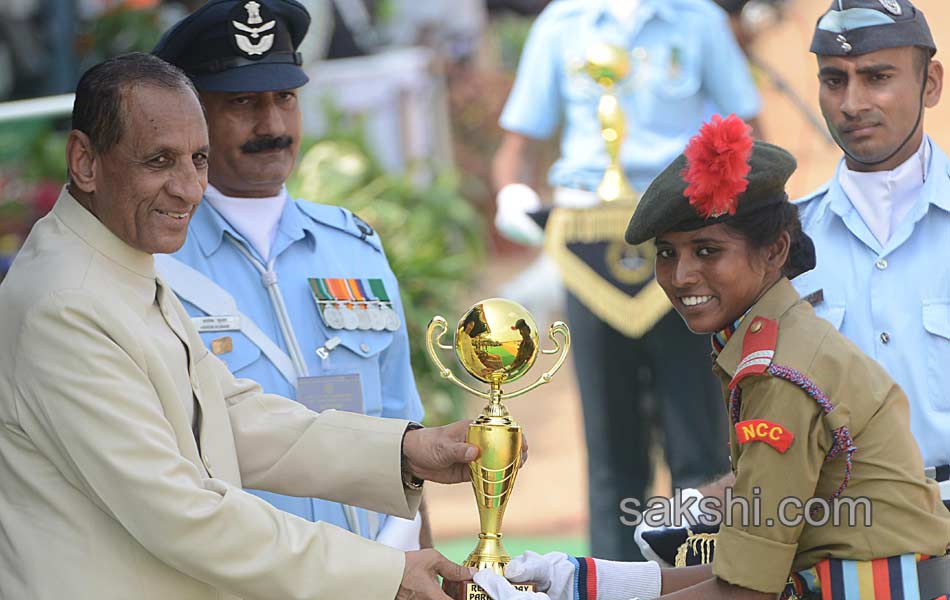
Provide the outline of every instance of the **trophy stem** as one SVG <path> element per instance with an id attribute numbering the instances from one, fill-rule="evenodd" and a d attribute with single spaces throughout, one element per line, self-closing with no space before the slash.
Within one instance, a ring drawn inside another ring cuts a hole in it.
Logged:
<path id="1" fill-rule="evenodd" d="M 483 449 L 482 455 L 470 464 L 471 479 L 479 514 L 480 531 L 478 544 L 464 564 L 480 569 L 489 568 L 501 575 L 510 559 L 502 544 L 502 523 L 509 499 L 514 486 L 519 467 L 522 444 L 521 427 L 508 415 L 504 405 L 500 404 L 501 390 L 493 385 L 492 397 L 486 410 L 469 427 L 467 441 Z M 494 416 L 487 414 L 490 409 L 498 409 L 506 414 Z"/>

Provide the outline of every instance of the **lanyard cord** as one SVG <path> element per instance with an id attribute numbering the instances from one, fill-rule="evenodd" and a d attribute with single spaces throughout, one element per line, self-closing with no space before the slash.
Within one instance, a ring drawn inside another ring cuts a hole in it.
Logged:
<path id="1" fill-rule="evenodd" d="M 276 257 L 272 258 L 266 266 L 256 259 L 242 243 L 228 233 L 228 238 L 235 246 L 261 274 L 261 281 L 267 291 L 276 314 L 279 327 L 290 352 L 290 357 L 298 374 L 298 378 L 309 376 L 309 372 L 297 339 L 293 332 L 288 312 L 278 285 L 278 277 L 274 267 Z M 363 537 L 362 529 L 356 507 L 341 503 L 348 528 L 352 532 Z"/>
<path id="2" fill-rule="evenodd" d="M 275 312 L 281 333 L 287 345 L 290 356 L 299 377 L 307 377 L 309 373 L 298 342 L 294 334 L 287 310 L 278 284 L 278 275 L 273 269 L 276 258 L 271 259 L 267 266 L 256 259 L 246 247 L 232 236 L 227 236 L 235 246 L 261 274 L 261 281 L 268 293 L 270 300 Z"/>

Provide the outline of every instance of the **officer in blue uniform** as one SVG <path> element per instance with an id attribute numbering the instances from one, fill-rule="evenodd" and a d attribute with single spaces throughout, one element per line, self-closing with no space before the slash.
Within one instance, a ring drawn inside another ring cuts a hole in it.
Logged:
<path id="1" fill-rule="evenodd" d="M 801 294 L 812 299 L 816 311 L 883 366 L 908 395 L 911 405 L 911 426 L 932 477 L 947 479 L 950 469 L 950 417 L 950 273 L 943 249 L 950 234 L 950 159 L 924 131 L 924 112 L 939 102 L 944 67 L 932 57 L 937 49 L 923 13 L 907 0 L 835 0 L 818 21 L 810 50 L 818 56 L 821 108 L 830 132 L 844 153 L 833 178 L 814 193 L 798 201 L 804 227 L 817 248 L 817 268 L 792 282 Z"/>
<path id="2" fill-rule="evenodd" d="M 498 189 L 496 225 L 508 238 L 525 243 L 540 243 L 543 232 L 525 213 L 540 208 L 541 200 L 523 181 L 527 167 L 538 155 L 538 142 L 560 130 L 560 156 L 548 173 L 556 206 L 583 208 L 598 202 L 594 193 L 608 162 L 596 107 L 603 90 L 581 70 L 589 48 L 602 41 L 628 50 L 632 74 L 615 89 L 628 125 L 620 161 L 635 190 L 644 191 L 652 179 L 679 154 L 710 112 L 733 113 L 754 123 L 761 103 L 745 59 L 730 29 L 727 14 L 711 0 L 560 0 L 550 4 L 535 22 L 524 49 L 515 84 L 499 122 L 506 133 L 494 161 L 494 178 Z M 708 344 L 690 332 L 671 311 L 639 339 L 630 338 L 608 325 L 572 294 L 568 294 L 568 316 L 578 350 L 574 358 L 583 405 L 588 454 L 591 551 L 600 558 L 632 560 L 641 556 L 631 528 L 622 523 L 621 502 L 628 497 L 643 500 L 651 476 L 649 396 L 660 413 L 666 458 L 676 486 L 696 486 L 727 471 L 726 425 L 719 412 L 718 386 L 708 370 Z"/>
<path id="3" fill-rule="evenodd" d="M 301 119 L 296 90 L 308 81 L 296 51 L 311 21 L 306 9 L 294 0 L 213 0 L 168 30 L 153 53 L 183 69 L 194 81 L 206 109 L 211 146 L 208 190 L 192 217 L 187 242 L 175 255 L 156 257 L 160 276 L 175 289 L 210 350 L 221 358 L 237 376 L 258 380 L 265 391 L 290 397 L 315 410 L 335 409 L 357 411 L 370 415 L 422 421 L 423 411 L 410 366 L 409 348 L 398 286 L 375 230 L 346 209 L 290 198 L 283 184 L 293 169 L 300 143 Z M 309 520 L 329 522 L 370 538 L 406 549 L 418 549 L 420 525 L 323 500 L 253 492 L 279 508 Z M 315 456 L 313 461 L 332 461 L 334 456 Z"/>

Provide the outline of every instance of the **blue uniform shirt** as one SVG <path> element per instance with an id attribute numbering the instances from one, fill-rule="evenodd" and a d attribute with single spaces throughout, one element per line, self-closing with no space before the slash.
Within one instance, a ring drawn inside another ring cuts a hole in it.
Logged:
<path id="1" fill-rule="evenodd" d="M 817 268 L 796 278 L 793 283 L 803 297 L 821 290 L 822 299 L 814 306 L 817 313 L 828 320 L 867 354 L 876 359 L 905 391 L 911 403 L 911 426 L 927 466 L 950 463 L 950 266 L 947 245 L 950 235 L 950 160 L 929 138 L 932 152 L 926 180 L 916 202 L 883 247 L 870 231 L 835 178 L 815 193 L 798 201 L 804 230 L 814 240 L 817 256 Z"/>
<path id="2" fill-rule="evenodd" d="M 404 321 L 397 283 L 375 233 L 364 240 L 352 214 L 342 208 L 289 199 L 285 205 L 271 252 L 278 283 L 310 376 L 333 374 L 360 374 L 365 415 L 422 421 L 423 411 L 410 366 L 408 338 L 404 324 L 396 331 L 329 330 L 319 315 L 308 284 L 308 278 L 382 278 L 397 315 Z M 202 202 L 193 216 L 185 245 L 173 257 L 203 274 L 233 296 L 241 313 L 250 318 L 265 335 L 285 352 L 289 352 L 259 271 L 235 245 L 240 243 L 263 264 L 260 254 L 207 202 Z M 219 356 L 236 376 L 257 381 L 265 391 L 296 399 L 295 388 L 268 357 L 242 331 L 201 332 L 202 338 L 210 349 L 213 340 L 229 335 L 233 348 Z M 253 491 L 278 508 L 312 521 L 320 520 L 347 528 L 343 506 L 333 502 Z M 324 361 L 316 353 L 331 337 L 339 337 L 341 342 Z M 188 293 L 181 292 L 183 305 L 194 318 L 209 315 L 187 299 Z M 370 532 L 366 511 L 358 510 L 363 533 Z M 314 461 L 333 460 L 332 456 L 314 457 Z"/>
<path id="3" fill-rule="evenodd" d="M 613 43 L 630 51 L 631 75 L 615 89 L 626 118 L 626 136 L 620 159 L 634 188 L 642 193 L 652 179 L 680 153 L 713 109 L 725 115 L 732 113 L 747 119 L 757 116 L 761 102 L 744 57 L 735 40 L 725 12 L 710 0 L 643 0 L 628 29 L 611 14 L 605 0 L 556 0 L 541 13 L 530 32 L 519 66 L 516 81 L 499 122 L 504 129 L 536 139 L 548 138 L 562 125 L 561 154 L 548 175 L 551 185 L 595 191 L 608 162 L 596 108 L 603 89 L 580 70 L 588 49 L 597 42 Z"/>

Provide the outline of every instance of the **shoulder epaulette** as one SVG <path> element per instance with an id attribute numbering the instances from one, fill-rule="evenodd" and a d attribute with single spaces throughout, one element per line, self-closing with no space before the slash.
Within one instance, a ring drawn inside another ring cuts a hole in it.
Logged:
<path id="1" fill-rule="evenodd" d="M 831 185 L 830 180 L 818 188 L 810 193 L 798 199 L 792 200 L 792 203 L 800 206 L 807 204 L 813 200 L 824 196 L 828 191 Z"/>
<path id="2" fill-rule="evenodd" d="M 378 250 L 382 250 L 381 242 L 379 237 L 370 225 L 350 211 L 342 207 L 315 203 L 304 200 L 296 200 L 298 207 L 314 221 L 321 224 L 344 232 L 363 241 Z"/>
<path id="3" fill-rule="evenodd" d="M 772 363 L 776 347 L 779 327 L 777 321 L 761 317 L 755 317 L 744 335 L 742 342 L 742 357 L 729 384 L 729 389 L 735 388 L 743 378 L 750 376 L 764 374 Z"/>
<path id="4" fill-rule="evenodd" d="M 536 22 L 541 20 L 545 21 L 567 17 L 587 10 L 586 4 L 586 0 L 555 0 L 549 4 L 539 15 Z"/>

